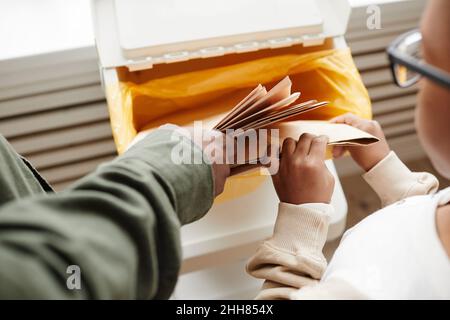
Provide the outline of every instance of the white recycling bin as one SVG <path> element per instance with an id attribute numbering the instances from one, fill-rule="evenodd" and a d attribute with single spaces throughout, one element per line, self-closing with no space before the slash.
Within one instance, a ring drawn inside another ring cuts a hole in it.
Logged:
<path id="1" fill-rule="evenodd" d="M 109 105 L 121 92 L 107 90 L 119 84 L 123 73 L 133 76 L 149 70 L 156 70 L 159 65 L 180 64 L 179 73 L 187 72 L 183 62 L 193 61 L 197 64 L 207 64 L 210 59 L 227 56 L 274 50 L 295 46 L 308 52 L 325 49 L 346 47 L 344 36 L 350 13 L 350 6 L 347 0 L 227 0 L 92 0 L 92 8 L 96 41 L 103 84 Z M 233 297 L 234 293 L 246 291 L 245 297 L 254 293 L 255 283 L 244 273 L 243 262 L 255 249 L 258 243 L 271 235 L 276 215 L 278 200 L 269 177 L 255 189 L 241 196 L 214 204 L 211 210 L 204 218 L 182 228 L 183 262 L 181 277 L 174 298 L 220 298 Z M 340 236 L 344 230 L 347 212 L 347 203 L 332 161 L 327 159 L 327 165 L 336 178 L 332 202 L 336 214 L 332 217 L 328 239 L 334 239 Z M 211 292 L 218 288 L 214 296 L 207 290 L 192 293 L 191 282 L 202 278 L 207 279 Z M 242 281 L 225 281 L 227 276 L 236 279 L 249 279 L 249 287 L 239 286 Z M 238 286 L 235 291 L 231 288 L 223 293 L 223 281 Z"/>

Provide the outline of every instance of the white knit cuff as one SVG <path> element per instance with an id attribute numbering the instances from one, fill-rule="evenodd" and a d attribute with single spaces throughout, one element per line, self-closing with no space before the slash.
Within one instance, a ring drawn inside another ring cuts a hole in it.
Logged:
<path id="1" fill-rule="evenodd" d="M 330 204 L 320 203 L 312 203 L 297 205 L 280 202 L 279 205 L 278 215 L 274 230 L 273 236 L 269 241 L 270 244 L 279 248 L 290 252 L 296 254 L 301 251 L 303 255 L 306 251 L 314 252 L 321 251 L 326 240 L 330 218 L 333 212 L 333 208 Z"/>
<path id="2" fill-rule="evenodd" d="M 370 185 L 380 198 L 383 206 L 388 205 L 409 196 L 427 194 L 436 191 L 439 184 L 436 178 L 431 174 L 424 172 L 411 172 L 408 168 L 397 156 L 392 150 L 386 157 L 365 174 L 362 175 L 366 182 Z"/>
<path id="3" fill-rule="evenodd" d="M 403 194 L 406 192 L 405 187 L 409 186 L 414 178 L 411 171 L 409 169 L 398 157 L 392 150 L 387 156 L 366 173 L 362 175 L 365 180 L 379 196 L 383 204 L 390 203 L 402 198 Z"/>

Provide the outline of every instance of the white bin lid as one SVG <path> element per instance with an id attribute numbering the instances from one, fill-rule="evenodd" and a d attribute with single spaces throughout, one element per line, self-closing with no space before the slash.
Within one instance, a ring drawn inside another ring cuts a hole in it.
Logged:
<path id="1" fill-rule="evenodd" d="M 158 63 L 168 63 L 202 57 L 218 56 L 229 53 L 252 51 L 261 49 L 288 46 L 296 44 L 312 45 L 322 43 L 323 39 L 344 34 L 351 9 L 347 0 L 173 0 L 93 0 L 93 14 L 96 39 L 101 65 L 105 67 L 127 66 L 132 70 L 147 69 Z"/>

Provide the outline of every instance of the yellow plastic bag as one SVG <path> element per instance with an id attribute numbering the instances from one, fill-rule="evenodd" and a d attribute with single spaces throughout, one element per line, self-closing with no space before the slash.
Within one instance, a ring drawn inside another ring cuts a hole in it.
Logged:
<path id="1" fill-rule="evenodd" d="M 119 153 L 123 152 L 127 146 L 138 132 L 146 129 L 155 128 L 166 123 L 173 123 L 179 125 L 189 125 L 195 120 L 203 120 L 228 111 L 252 89 L 260 83 L 270 87 L 288 74 L 293 82 L 292 92 L 301 91 L 300 101 L 313 99 L 331 102 L 327 107 L 317 109 L 298 118 L 305 119 L 325 120 L 346 112 L 351 112 L 365 118 L 371 118 L 371 106 L 369 97 L 353 61 L 350 49 L 331 49 L 299 54 L 293 49 L 285 49 L 282 54 L 263 56 L 237 63 L 225 63 L 209 67 L 207 62 L 204 67 L 191 67 L 187 64 L 180 66 L 165 67 L 158 76 L 156 70 L 130 74 L 119 82 L 118 87 L 106 86 L 113 133 Z M 228 179 L 225 189 L 220 200 L 232 199 L 255 190 L 266 178 L 255 171 Z"/>

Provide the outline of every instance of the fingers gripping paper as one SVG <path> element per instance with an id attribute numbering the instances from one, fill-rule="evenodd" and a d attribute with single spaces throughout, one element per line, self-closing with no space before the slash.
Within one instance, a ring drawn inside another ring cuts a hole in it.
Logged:
<path id="1" fill-rule="evenodd" d="M 329 144 L 338 145 L 363 145 L 372 143 L 378 141 L 376 137 L 350 126 L 343 124 L 334 124 L 323 121 L 287 121 L 304 113 L 326 106 L 329 102 L 319 102 L 312 100 L 297 104 L 294 103 L 300 95 L 300 93 L 291 93 L 291 89 L 292 83 L 289 77 L 286 77 L 267 92 L 263 86 L 259 85 L 247 96 L 240 102 L 221 120 L 212 128 L 223 132 L 227 129 L 245 129 L 273 128 L 280 130 L 280 138 L 283 140 L 288 137 L 296 139 L 303 133 L 309 133 L 317 135 L 325 135 L 329 137 Z"/>
<path id="2" fill-rule="evenodd" d="M 277 54 L 250 53 L 252 60 L 234 63 L 228 63 L 234 58 L 225 56 L 213 59 L 226 61 L 220 65 L 208 59 L 163 66 L 140 72 L 129 72 L 118 69 L 120 82 L 114 85 L 106 85 L 106 90 L 112 130 L 118 152 L 122 153 L 137 134 L 143 130 L 156 128 L 165 123 L 172 123 L 183 126 L 191 124 L 196 120 L 209 120 L 212 126 L 217 125 L 222 118 L 224 123 L 233 117 L 223 119 L 230 111 L 230 108 L 240 103 L 249 105 L 260 99 L 267 93 L 258 89 L 258 95 L 252 96 L 252 101 L 242 101 L 256 87 L 260 84 L 271 87 L 288 75 L 292 81 L 292 92 L 301 92 L 297 105 L 311 100 L 328 101 L 327 106 L 294 116 L 288 120 L 327 120 L 342 113 L 351 112 L 366 119 L 371 117 L 370 99 L 352 59 L 349 49 L 335 49 L 316 51 L 308 53 L 299 53 L 295 46 L 287 49 L 271 50 Z M 267 177 L 261 176 L 256 172 L 248 172 L 228 180 L 221 198 L 228 199 L 247 194 L 259 186 Z M 271 105 L 276 109 L 288 110 L 294 96 L 283 101 L 278 99 L 278 106 Z"/>
<path id="3" fill-rule="evenodd" d="M 300 95 L 300 93 L 291 93 L 292 82 L 289 77 L 285 77 L 268 92 L 263 86 L 259 85 L 247 96 L 232 109 L 230 113 L 217 123 L 213 128 L 225 132 L 230 129 L 243 129 L 241 130 L 268 128 L 277 130 L 279 138 L 279 145 L 281 145 L 286 138 L 298 139 L 303 133 L 310 133 L 316 135 L 324 135 L 328 137 L 328 145 L 334 145 L 350 146 L 355 145 L 365 145 L 378 141 L 378 138 L 360 130 L 345 124 L 339 124 L 329 123 L 325 121 L 289 121 L 290 119 L 318 108 L 325 108 L 328 102 L 319 102 L 311 100 L 298 104 L 294 103 Z M 257 167 L 249 162 L 258 162 L 257 155 L 255 159 L 248 158 L 245 164 L 236 164 L 232 165 L 232 175 L 244 172 Z M 268 144 L 262 154 L 266 155 Z"/>

